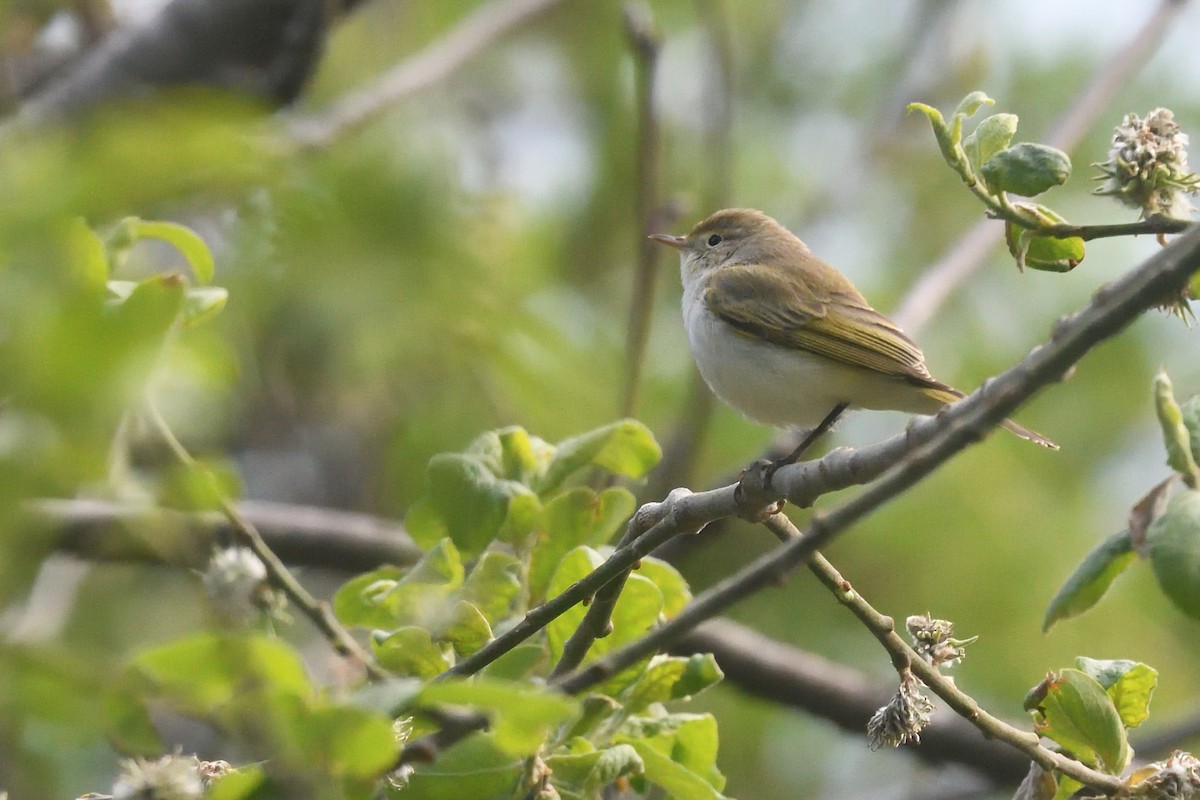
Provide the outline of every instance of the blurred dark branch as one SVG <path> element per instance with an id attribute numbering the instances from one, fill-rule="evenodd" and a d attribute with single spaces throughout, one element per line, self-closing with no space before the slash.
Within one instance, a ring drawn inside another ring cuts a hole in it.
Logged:
<path id="1" fill-rule="evenodd" d="M 634 59 L 636 76 L 636 110 L 638 129 L 634 182 L 634 208 L 636 223 L 636 269 L 633 283 L 626 343 L 626 371 L 619 416 L 632 416 L 636 413 L 639 387 L 655 300 L 659 249 L 647 236 L 659 230 L 658 218 L 660 170 L 660 128 L 655 107 L 654 92 L 661 41 L 660 34 L 655 28 L 650 8 L 643 2 L 633 2 L 625 6 L 625 26 Z"/>
<path id="2" fill-rule="evenodd" d="M 203 568 L 211 555 L 212 547 L 222 540 L 232 540 L 233 524 L 220 512 L 188 513 L 84 499 L 46 499 L 30 504 L 28 509 L 34 521 L 61 532 L 57 547 L 78 557 L 93 560 L 164 562 L 194 568 Z M 371 570 L 385 563 L 404 565 L 414 564 L 421 554 L 400 523 L 368 515 L 312 507 L 248 500 L 236 503 L 237 512 L 260 532 L 264 540 L 277 555 L 288 563 L 352 573 Z M 167 532 L 184 529 L 183 541 L 172 541 Z"/>
<path id="3" fill-rule="evenodd" d="M 81 113 L 113 99 L 144 96 L 157 89 L 173 86 L 208 86 L 248 93 L 277 105 L 288 104 L 297 96 L 314 69 L 321 51 L 327 20 L 326 0 L 174 0 L 143 23 L 115 32 L 60 77 L 27 100 L 18 111 L 19 123 L 40 124 Z"/>
<path id="4" fill-rule="evenodd" d="M 1109 61 L 1099 68 L 1088 85 L 1077 95 L 1073 103 L 1051 127 L 1045 138 L 1046 143 L 1068 152 L 1075 149 L 1087 131 L 1108 108 L 1116 95 L 1141 68 L 1161 42 L 1172 21 L 1185 4 L 1187 0 L 1162 0 L 1157 8 L 1123 48 Z M 991 220 L 982 220 L 961 237 L 940 260 L 929 267 L 901 301 L 893 319 L 910 335 L 917 334 L 965 280 L 984 263 L 987 255 L 1003 236 L 1003 226 Z"/>
<path id="5" fill-rule="evenodd" d="M 847 732 L 863 736 L 870 715 L 889 701 L 896 687 L 878 684 L 852 669 L 769 638 L 727 619 L 706 621 L 669 647 L 674 654 L 713 653 L 728 681 L 751 695 L 802 710 L 832 722 Z M 999 786 L 1018 783 L 1028 769 L 1029 759 L 1007 745 L 982 737 L 962 716 L 941 714 L 922 732 L 920 745 L 906 750 L 913 755 L 934 763 L 950 762 L 966 765 Z"/>
<path id="6" fill-rule="evenodd" d="M 448 77 L 485 49 L 507 34 L 564 0 L 496 0 L 481 5 L 445 35 L 395 66 L 370 85 L 349 94 L 324 112 L 293 118 L 288 125 L 294 142 L 306 147 L 324 147 L 381 115 L 398 102 Z"/>

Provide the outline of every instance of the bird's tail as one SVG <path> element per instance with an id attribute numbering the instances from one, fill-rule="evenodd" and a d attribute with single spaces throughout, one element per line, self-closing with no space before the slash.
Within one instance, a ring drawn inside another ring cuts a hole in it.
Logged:
<path id="1" fill-rule="evenodd" d="M 1044 436 L 1010 419 L 1006 419 L 1000 424 L 1006 429 L 1021 438 L 1051 449 L 1058 450 L 1059 446 Z M 952 403 L 965 397 L 963 393 L 954 388 L 939 382 L 933 382 L 922 387 L 926 396 L 939 402 L 946 404 Z"/>

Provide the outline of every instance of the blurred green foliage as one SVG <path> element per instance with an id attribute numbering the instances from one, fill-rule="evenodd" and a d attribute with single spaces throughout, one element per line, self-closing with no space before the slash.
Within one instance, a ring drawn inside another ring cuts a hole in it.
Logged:
<path id="1" fill-rule="evenodd" d="M 482 431 L 536 430 L 554 442 L 612 421 L 618 406 L 633 255 L 644 231 L 633 217 L 634 101 L 618 3 L 597 1 L 558 8 L 479 56 L 460 73 L 322 152 L 293 152 L 267 109 L 199 90 L 119 105 L 53 130 L 3 133 L 0 167 L 0 600 L 0 778 L 12 797 L 63 797 L 110 786 L 117 755 L 152 751 L 147 719 L 128 711 L 129 680 L 152 681 L 170 700 L 170 666 L 186 648 L 244 647 L 268 674 L 292 676 L 264 703 L 298 738 L 277 744 L 297 762 L 336 765 L 348 785 L 380 769 L 385 716 L 317 689 L 334 667 L 308 652 L 307 671 L 293 661 L 307 634 L 288 630 L 291 642 L 205 631 L 194 576 L 141 567 L 96 565 L 63 594 L 66 610 L 23 605 L 58 534 L 25 513 L 31 497 L 92 495 L 155 503 L 165 475 L 163 449 L 127 412 L 150 394 L 194 453 L 227 457 L 251 495 L 405 515 L 429 490 L 431 457 L 464 450 Z M 935 27 L 930 4 L 897 4 L 865 16 L 854 4 L 765 2 L 750 15 L 735 4 L 664 0 L 653 5 L 665 41 L 659 96 L 664 138 L 663 193 L 691 204 L 678 229 L 705 215 L 713 158 L 730 166 L 727 204 L 761 207 L 792 227 L 886 311 L 979 214 L 904 103 L 921 98 L 946 108 L 971 87 L 988 86 L 1032 133 L 1043 129 L 1119 42 L 1096 31 L 1129 31 L 1128 9 L 1102 9 L 1054 43 L 1036 14 L 963 6 Z M 1149 383 L 1163 363 L 1185 397 L 1200 389 L 1193 334 L 1168 318 L 1148 317 L 1022 411 L 1019 419 L 1061 443 L 1061 453 L 1041 453 L 995 436 L 839 541 L 828 555 L 867 598 L 893 616 L 929 610 L 980 638 L 956 679 L 998 715 L 1019 718 L 1021 695 L 1047 671 L 1080 655 L 1137 657 L 1159 669 L 1158 709 L 1194 707 L 1195 624 L 1163 598 L 1149 570 L 1130 570 L 1099 609 L 1039 634 L 1046 603 L 1067 574 L 1163 472 Z M 920 777 L 906 754 L 862 756 L 863 743 L 720 686 L 692 702 L 693 715 L 593 742 L 565 740 L 550 762 L 555 773 L 584 787 L 657 766 L 661 786 L 695 777 L 733 797 L 860 797 Z M 1068 274 L 1017 273 L 1001 249 L 918 336 L 937 375 L 967 389 L 1000 370 L 1048 335 L 1055 320 L 1157 247 L 1148 239 L 1093 244 L 1086 263 Z M 306 105 L 317 109 L 442 33 L 476 3 L 369 3 L 335 29 Z M 733 616 L 889 682 L 892 671 L 872 640 L 812 581 L 800 580 L 743 602 Z M 531 603 L 593 555 L 544 536 L 535 520 L 579 520 L 582 506 L 604 510 L 576 544 L 596 548 L 631 505 L 627 495 L 572 485 L 549 497 L 527 484 L 538 505 L 516 529 L 535 537 Z M 638 417 L 669 444 L 691 380 L 672 266 L 664 260 Z M 424 543 L 449 561 L 453 541 L 462 576 L 430 585 L 477 609 L 438 628 L 439 644 L 463 651 L 521 606 L 487 608 L 472 601 L 472 579 L 503 595 L 511 565 L 489 557 L 466 567 L 485 539 L 447 520 Z M 1196 131 L 1194 81 L 1175 80 L 1182 38 L 1174 35 L 1072 156 L 1078 165 L 1102 158 L 1111 128 L 1128 109 L 1175 105 L 1185 130 Z M 770 433 L 719 408 L 688 484 L 701 489 L 760 453 Z M 679 570 L 700 589 L 773 544 L 761 529 L 737 526 L 691 550 Z M 712 151 L 713 30 L 729 36 L 735 57 L 732 151 Z M 184 222 L 213 246 L 217 294 L 197 258 L 150 239 L 126 246 L 131 217 Z M 1127 219 L 1087 193 L 1077 175 L 1054 199 L 1072 221 Z M 849 419 L 836 443 L 861 444 L 901 430 L 902 416 L 878 413 Z M 684 776 L 669 755 L 709 727 L 706 710 L 721 718 L 721 755 L 699 747 Z M 502 743 L 475 736 L 450 753 L 463 765 L 513 762 Z M 362 751 L 347 755 L 320 732 L 352 724 L 365 730 Z M 219 659 L 199 659 L 211 669 L 208 702 L 230 688 Z M 925 40 L 938 67 L 923 70 L 914 54 Z M 417 627 L 389 611 L 390 637 Z M 497 466 L 494 483 L 529 480 Z M 249 724 L 246 707 L 234 705 L 227 719 Z M 650 583 L 670 613 L 661 574 Z M 525 651 L 518 674 L 544 656 Z M 181 312 L 206 324 L 175 326 Z M 713 756 L 729 786 L 716 788 Z"/>

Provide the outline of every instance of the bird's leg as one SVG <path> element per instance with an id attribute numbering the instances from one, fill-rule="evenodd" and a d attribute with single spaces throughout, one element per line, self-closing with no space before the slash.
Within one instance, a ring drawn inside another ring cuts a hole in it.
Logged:
<path id="1" fill-rule="evenodd" d="M 780 467 L 796 463 L 813 444 L 822 436 L 829 431 L 839 418 L 849 407 L 848 403 L 843 402 L 837 404 L 821 422 L 809 432 L 795 449 L 787 456 L 772 463 L 772 473 Z"/>
<path id="2" fill-rule="evenodd" d="M 807 434 L 799 445 L 788 456 L 774 461 L 760 460 L 743 472 L 735 491 L 735 500 L 740 508 L 755 509 L 753 514 L 743 513 L 743 517 L 758 521 L 781 511 L 784 504 L 784 500 L 779 500 L 764 508 L 762 503 L 756 503 L 751 498 L 760 497 L 762 492 L 770 490 L 771 480 L 775 472 L 781 467 L 794 463 L 822 436 L 829 431 L 839 418 L 849 407 L 849 403 L 838 403 L 820 423 Z"/>

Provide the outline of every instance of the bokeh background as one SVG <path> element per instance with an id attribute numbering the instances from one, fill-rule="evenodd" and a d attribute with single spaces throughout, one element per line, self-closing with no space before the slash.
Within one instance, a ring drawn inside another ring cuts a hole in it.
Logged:
<path id="1" fill-rule="evenodd" d="M 270 102 L 235 113 L 268 117 L 260 139 L 210 151 L 185 133 L 235 112 L 208 93 L 178 98 L 178 136 L 140 136 L 119 107 L 50 123 L 47 135 L 6 145 L 0 220 L 9 257 L 32 251 L 57 218 L 79 212 L 100 228 L 130 213 L 193 224 L 213 245 L 230 304 L 212 326 L 187 332 L 156 392 L 191 449 L 232 459 L 251 497 L 401 516 L 422 491 L 424 463 L 436 452 L 461 449 L 480 431 L 516 423 L 551 441 L 609 422 L 620 414 L 627 359 L 626 333 L 645 221 L 640 219 L 638 70 L 618 1 L 561 1 L 477 53 L 460 70 L 391 105 L 385 114 L 316 148 L 293 147 L 285 132 L 445 34 L 483 2 L 371 0 L 330 21 L 325 50 L 295 103 L 274 113 Z M 722 206 L 755 206 L 778 218 L 851 278 L 881 311 L 894 312 L 926 272 L 981 219 L 981 208 L 941 161 L 926 120 L 903 111 L 914 100 L 949 109 L 968 91 L 982 89 L 1020 119 L 1019 139 L 1036 141 L 1160 9 L 1159 2 L 802 1 L 656 0 L 647 6 L 662 42 L 653 98 L 660 139 L 653 208 L 673 233 Z M 875 606 L 897 617 L 929 611 L 979 639 L 955 674 L 958 684 L 999 716 L 1021 720 L 1024 692 L 1078 655 L 1144 660 L 1161 673 L 1148 732 L 1195 716 L 1199 627 L 1162 599 L 1147 565 L 1134 565 L 1093 612 L 1041 633 L 1042 615 L 1056 588 L 1092 545 L 1122 527 L 1130 505 L 1167 474 L 1149 391 L 1154 370 L 1164 365 L 1182 398 L 1200 391 L 1195 333 L 1177 319 L 1153 313 L 1085 359 L 1067 382 L 1044 391 L 1017 416 L 1062 445 L 1055 454 L 1002 434 L 986 440 L 846 535 L 826 554 Z M 929 798 L 934 784 L 978 786 L 965 769 L 948 778 L 905 752 L 870 752 L 859 735 L 720 686 L 692 704 L 718 714 L 728 795 L 745 798 Z M 1055 321 L 1159 247 L 1145 238 L 1091 242 L 1085 262 L 1070 274 L 1019 273 L 999 242 L 917 334 L 935 375 L 969 391 L 1047 338 Z M 56 558 L 3 618 L 5 634 L 107 662 L 202 623 L 191 577 L 140 565 L 88 566 Z M 679 316 L 677 261 L 665 251 L 657 259 L 649 338 L 636 412 L 672 453 L 683 435 L 694 451 L 642 487 L 647 499 L 675 484 L 707 489 L 761 454 L 776 434 L 718 406 L 703 414 Z M 1123 114 L 1170 106 L 1186 132 L 1200 130 L 1200 7 L 1181 1 L 1163 33 L 1110 93 L 1073 154 L 1075 175 L 1045 200 L 1074 222 L 1129 222 L 1136 213 L 1090 194 L 1090 178 Z M 813 581 L 803 576 L 738 605 L 734 619 L 889 685 L 895 674 L 873 639 Z M 697 592 L 774 545 L 765 529 L 733 525 L 681 552 L 679 564 Z M 6 2 L 9 57 L 72 42 L 71 3 Z M 45 746 L 61 797 L 109 783 L 114 754 L 100 741 Z M 904 415 L 870 412 L 845 420 L 829 444 L 859 446 L 903 430 Z M 71 475 L 5 492 L 6 503 L 42 492 L 119 493 L 91 476 Z M 5 278 L 9 313 L 55 300 L 29 273 Z M 148 2 L 113 4 L 110 25 L 135 25 L 155 8 Z M 165 254 L 148 249 L 126 267 L 160 264 Z"/>

